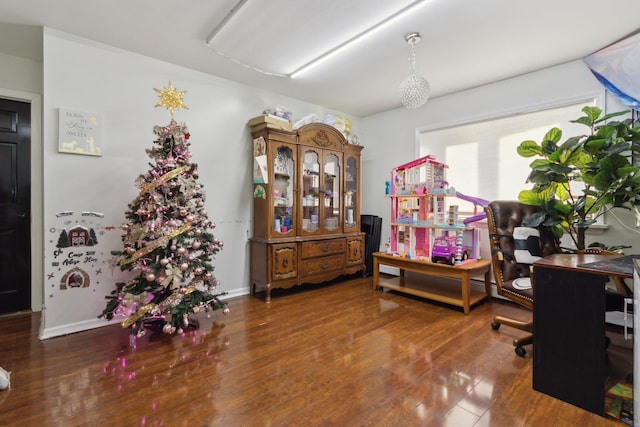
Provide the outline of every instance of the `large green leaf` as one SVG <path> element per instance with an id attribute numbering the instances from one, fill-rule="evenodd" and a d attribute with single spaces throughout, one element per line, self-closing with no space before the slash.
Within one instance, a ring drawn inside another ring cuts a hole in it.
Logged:
<path id="1" fill-rule="evenodd" d="M 595 106 L 584 106 L 582 110 L 587 116 L 589 119 L 591 124 L 595 123 L 598 119 L 599 118 L 602 111 L 599 107 Z"/>
<path id="2" fill-rule="evenodd" d="M 567 159 L 567 164 L 571 164 L 580 169 L 584 169 L 588 167 L 592 161 L 592 157 L 588 154 L 581 150 L 577 150 L 572 153 L 571 157 Z"/>
<path id="3" fill-rule="evenodd" d="M 619 116 L 628 114 L 631 110 L 623 110 L 625 111 L 620 111 L 607 114 L 601 118 L 594 121 L 594 123 L 597 123 L 609 120 L 611 118 Z"/>
<path id="4" fill-rule="evenodd" d="M 540 171 L 547 171 L 552 169 L 553 163 L 546 159 L 537 159 L 532 162 L 529 165 L 531 168 Z"/>
<path id="5" fill-rule="evenodd" d="M 582 144 L 582 140 L 587 136 L 585 135 L 577 135 L 579 136 L 574 136 L 569 138 L 563 143 L 561 145 L 562 149 L 568 151 L 572 151 L 578 149 L 580 149 L 580 145 Z"/>
<path id="6" fill-rule="evenodd" d="M 617 142 L 614 144 L 610 146 L 603 151 L 603 154 L 605 157 L 610 155 L 623 153 L 628 151 L 631 149 L 631 145 L 627 143 L 622 140 L 621 142 Z"/>
<path id="7" fill-rule="evenodd" d="M 542 155 L 543 152 L 541 147 L 533 140 L 528 140 L 523 142 L 517 147 L 517 151 L 519 155 L 526 158 L 531 157 L 537 155 Z"/>
<path id="8" fill-rule="evenodd" d="M 596 138 L 608 140 L 616 137 L 618 133 L 618 129 L 614 126 L 608 125 L 604 125 L 600 127 L 599 127 L 595 133 L 596 134 L 594 134 Z"/>
<path id="9" fill-rule="evenodd" d="M 545 212 L 537 212 L 530 215 L 523 220 L 524 225 L 531 227 L 537 227 L 541 224 L 542 224 L 546 217 L 546 216 Z"/>
<path id="10" fill-rule="evenodd" d="M 555 200 L 553 203 L 553 209 L 556 213 L 556 215 L 563 216 L 570 215 L 573 211 L 573 206 L 569 203 L 564 203 L 559 200 Z"/>
<path id="11" fill-rule="evenodd" d="M 556 163 L 551 163 L 548 165 L 548 169 L 553 172 L 557 174 L 568 174 L 573 171 L 573 168 Z"/>
<path id="12" fill-rule="evenodd" d="M 549 141 L 555 143 L 553 144 L 557 144 L 560 140 L 562 136 L 562 130 L 556 127 L 554 127 L 547 132 L 543 138 L 543 142 L 545 141 Z"/>
<path id="13" fill-rule="evenodd" d="M 532 190 L 522 190 L 518 196 L 518 200 L 524 204 L 529 205 L 538 206 L 542 206 L 544 200 L 540 197 L 540 193 Z"/>
<path id="14" fill-rule="evenodd" d="M 545 154 L 550 156 L 555 152 L 558 150 L 558 146 L 555 142 L 548 140 L 543 140 L 541 143 L 542 152 L 541 155 L 545 155 Z"/>
<path id="15" fill-rule="evenodd" d="M 606 147 L 607 141 L 608 140 L 600 138 L 598 139 L 590 139 L 585 142 L 584 146 L 586 151 L 591 154 L 596 154 L 605 147 Z"/>
<path id="16" fill-rule="evenodd" d="M 581 117 L 577 119 L 569 121 L 572 123 L 574 123 L 583 124 L 587 126 L 592 126 L 593 122 L 589 117 L 585 116 Z"/>
<path id="17" fill-rule="evenodd" d="M 552 181 L 551 176 L 547 172 L 534 169 L 532 170 L 527 178 L 527 182 L 529 182 L 538 185 L 545 185 Z"/>

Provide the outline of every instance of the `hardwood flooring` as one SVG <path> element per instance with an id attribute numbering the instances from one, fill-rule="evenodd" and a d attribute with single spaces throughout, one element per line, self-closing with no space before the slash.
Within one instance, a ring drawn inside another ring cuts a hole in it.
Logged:
<path id="1" fill-rule="evenodd" d="M 136 348 L 130 347 L 128 331 L 115 325 L 41 341 L 37 337 L 41 317 L 38 313 L 0 318 L 0 366 L 12 372 L 11 388 L 0 392 L 0 426 L 555 426 L 625 426 L 620 421 L 603 418 L 533 390 L 531 346 L 525 359 L 515 355 L 511 341 L 522 332 L 504 326 L 496 332 L 489 325 L 496 313 L 526 319 L 532 314 L 510 303 L 495 300 L 476 306 L 467 317 L 460 310 L 401 295 L 372 290 L 371 279 L 357 278 L 325 286 L 305 287 L 300 291 L 274 291 L 271 304 L 263 301 L 264 295 L 239 297 L 229 300 L 230 314 L 215 312 L 208 319 L 203 312 L 193 317 L 200 321 L 200 328 L 180 335 L 138 338 Z M 630 365 L 629 350 L 614 344 L 609 350 L 610 365 Z"/>

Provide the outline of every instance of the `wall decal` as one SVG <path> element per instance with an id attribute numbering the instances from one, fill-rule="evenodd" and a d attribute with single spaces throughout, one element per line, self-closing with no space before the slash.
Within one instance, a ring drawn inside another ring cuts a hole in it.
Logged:
<path id="1" fill-rule="evenodd" d="M 89 287 L 90 283 L 90 278 L 88 274 L 83 270 L 77 267 L 75 267 L 67 272 L 62 278 L 60 282 L 60 289 L 65 290 L 69 288 Z"/>
<path id="2" fill-rule="evenodd" d="M 120 227 L 104 225 L 104 214 L 92 211 L 85 211 L 77 212 L 68 210 L 56 213 L 53 225 L 49 227 L 50 237 L 47 245 L 52 252 L 46 258 L 50 260 L 46 265 L 46 280 L 50 287 L 65 290 L 90 287 L 99 284 L 104 268 L 113 275 L 113 257 L 109 250 L 101 249 L 100 244 L 104 239 L 106 231 L 114 230 Z M 51 293 L 48 298 L 54 298 L 55 293 Z"/>

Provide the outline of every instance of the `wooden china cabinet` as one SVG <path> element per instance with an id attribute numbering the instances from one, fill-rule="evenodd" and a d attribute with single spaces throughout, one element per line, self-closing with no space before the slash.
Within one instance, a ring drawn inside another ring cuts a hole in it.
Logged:
<path id="1" fill-rule="evenodd" d="M 301 284 L 326 282 L 343 275 L 364 271 L 364 234 L 360 229 L 360 153 L 363 147 L 348 143 L 342 133 L 333 127 L 322 123 L 310 123 L 294 131 L 280 129 L 267 123 L 252 125 L 254 168 L 254 209 L 253 236 L 250 240 L 250 276 L 253 294 L 258 288 L 266 291 L 265 301 L 270 301 L 272 288 L 289 288 Z"/>

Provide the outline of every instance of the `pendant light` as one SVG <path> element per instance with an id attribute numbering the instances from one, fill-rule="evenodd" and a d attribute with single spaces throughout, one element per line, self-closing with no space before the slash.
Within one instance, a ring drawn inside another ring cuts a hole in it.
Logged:
<path id="1" fill-rule="evenodd" d="M 425 104 L 429 98 L 430 92 L 430 87 L 426 78 L 416 73 L 415 62 L 415 46 L 421 39 L 422 35 L 418 32 L 412 32 L 405 35 L 405 39 L 410 47 L 410 52 L 409 61 L 411 74 L 405 79 L 401 83 L 399 87 L 399 94 L 402 104 L 408 109 L 415 109 Z"/>

